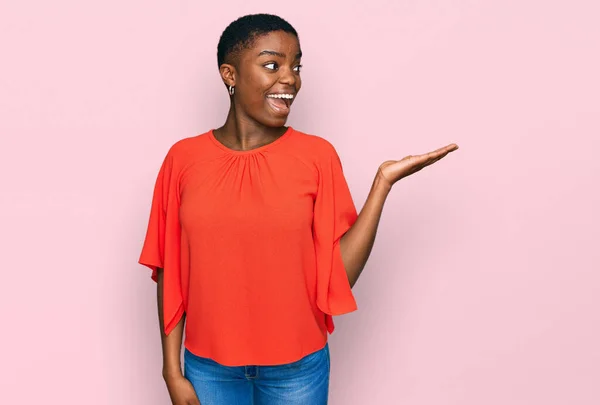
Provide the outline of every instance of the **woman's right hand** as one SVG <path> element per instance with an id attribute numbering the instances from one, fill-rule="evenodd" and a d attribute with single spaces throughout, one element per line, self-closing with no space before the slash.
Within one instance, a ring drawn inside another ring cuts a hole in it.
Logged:
<path id="1" fill-rule="evenodd" d="M 191 382 L 182 375 L 174 377 L 169 377 L 165 379 L 170 397 L 173 405 L 201 405 Z"/>

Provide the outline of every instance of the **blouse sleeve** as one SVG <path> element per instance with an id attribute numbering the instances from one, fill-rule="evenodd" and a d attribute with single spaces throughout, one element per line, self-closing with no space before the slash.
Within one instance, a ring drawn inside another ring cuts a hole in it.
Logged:
<path id="1" fill-rule="evenodd" d="M 357 219 L 357 213 L 346 180 L 344 176 L 340 159 L 334 148 L 330 145 L 330 153 L 319 165 L 319 184 L 314 208 L 313 227 L 313 236 L 315 243 L 317 266 L 317 305 L 321 311 L 325 313 L 328 332 L 332 333 L 334 329 L 333 315 L 340 315 L 356 310 L 357 306 L 348 279 L 342 259 L 340 247 L 340 239 Z"/>
<path id="2" fill-rule="evenodd" d="M 163 268 L 163 312 L 165 333 L 169 334 L 178 323 L 184 312 L 183 299 L 181 289 L 181 231 L 179 219 L 179 196 L 178 177 L 174 169 L 173 158 L 169 152 L 164 160 L 159 172 L 155 185 L 147 231 L 140 257 L 138 262 L 152 270 L 151 278 L 157 283 L 157 268 Z"/>

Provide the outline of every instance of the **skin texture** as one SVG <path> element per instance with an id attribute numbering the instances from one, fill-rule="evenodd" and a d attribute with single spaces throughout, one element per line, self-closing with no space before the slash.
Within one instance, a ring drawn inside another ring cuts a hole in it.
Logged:
<path id="1" fill-rule="evenodd" d="M 294 35 L 279 30 L 257 38 L 249 49 L 245 49 L 235 58 L 227 59 L 220 67 L 220 73 L 225 86 L 234 86 L 235 92 L 230 98 L 231 106 L 224 125 L 214 131 L 215 137 L 228 148 L 241 151 L 253 149 L 273 142 L 287 130 L 285 126 L 289 112 L 276 111 L 268 104 L 267 93 L 289 93 L 297 95 L 301 88 L 300 69 L 300 59 L 301 53 L 299 41 Z M 373 246 L 384 203 L 394 184 L 403 178 L 415 173 L 438 161 L 459 147 L 455 144 L 451 144 L 423 155 L 407 156 L 399 160 L 384 161 L 377 170 L 368 197 L 355 223 L 342 238 L 340 244 L 341 252 L 350 285 L 354 286 L 364 268 Z M 165 337 L 162 310 L 162 271 L 159 271 L 157 296 L 163 353 L 163 373 L 173 405 L 200 404 L 192 386 L 183 376 L 180 362 L 184 317 L 169 335 Z"/>

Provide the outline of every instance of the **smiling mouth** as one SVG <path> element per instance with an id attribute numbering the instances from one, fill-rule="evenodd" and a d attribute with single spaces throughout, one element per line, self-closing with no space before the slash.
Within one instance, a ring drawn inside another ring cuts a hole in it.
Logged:
<path id="1" fill-rule="evenodd" d="M 271 94 L 267 95 L 267 102 L 270 106 L 275 112 L 284 115 L 288 115 L 290 108 L 292 102 L 295 97 L 295 95 L 287 93 L 289 94 Z"/>

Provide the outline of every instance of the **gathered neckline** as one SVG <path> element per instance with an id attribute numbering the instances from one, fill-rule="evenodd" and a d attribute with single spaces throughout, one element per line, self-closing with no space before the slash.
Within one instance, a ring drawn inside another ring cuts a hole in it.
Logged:
<path id="1" fill-rule="evenodd" d="M 235 150 L 227 146 L 222 143 L 215 137 L 213 128 L 208 133 L 209 137 L 217 147 L 231 154 L 244 155 L 257 153 L 265 151 L 265 150 L 274 146 L 290 136 L 293 132 L 293 127 L 289 126 L 283 134 L 273 141 L 269 143 L 256 148 L 251 149 L 247 150 Z"/>

